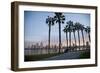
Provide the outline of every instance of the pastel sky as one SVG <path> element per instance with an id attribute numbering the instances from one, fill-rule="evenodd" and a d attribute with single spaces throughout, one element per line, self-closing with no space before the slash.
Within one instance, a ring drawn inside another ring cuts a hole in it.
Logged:
<path id="1" fill-rule="evenodd" d="M 47 44 L 48 42 L 48 32 L 49 28 L 47 24 L 46 23 L 46 18 L 49 16 L 54 17 L 55 13 L 54 15 L 54 12 L 49 12 L 35 11 L 24 11 L 24 37 L 25 43 L 30 43 L 28 42 L 37 43 L 44 42 L 42 43 Z M 85 26 L 90 26 L 90 14 L 76 13 L 66 13 L 68 12 L 62 14 L 66 15 L 65 16 L 65 24 L 62 24 L 61 27 L 61 36 L 62 42 L 63 44 L 66 40 L 65 36 L 66 38 L 66 36 L 64 32 L 63 33 L 63 29 L 65 26 L 67 21 L 72 20 L 75 24 L 75 22 L 79 22 Z M 54 44 L 58 44 L 59 39 L 58 39 L 59 37 L 58 24 L 55 24 L 55 25 L 51 27 L 51 43 Z M 73 39 L 73 33 L 72 35 L 72 41 Z M 84 34 L 86 35 L 85 31 Z M 85 36 L 86 40 L 87 40 L 87 39 Z M 76 33 L 77 35 L 77 32 Z M 77 36 L 76 37 L 77 39 Z"/>

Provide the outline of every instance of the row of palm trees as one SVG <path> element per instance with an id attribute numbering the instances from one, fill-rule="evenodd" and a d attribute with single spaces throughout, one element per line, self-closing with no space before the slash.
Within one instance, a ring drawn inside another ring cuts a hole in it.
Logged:
<path id="1" fill-rule="evenodd" d="M 71 33 L 73 32 L 75 43 L 76 46 L 76 38 L 75 34 L 76 30 L 78 34 L 78 39 L 79 45 L 80 47 L 80 38 L 79 31 L 81 31 L 83 40 L 83 45 L 85 45 L 84 38 L 83 30 L 84 32 L 84 30 L 88 33 L 89 39 L 90 42 L 90 28 L 88 25 L 85 29 L 84 25 L 80 24 L 79 22 L 73 23 L 73 21 L 69 20 L 71 21 L 66 22 L 67 25 L 65 26 L 63 30 L 66 34 L 66 44 L 68 48 L 68 32 L 69 34 L 69 47 L 71 47 Z M 60 54 L 61 44 L 61 24 L 64 24 L 65 22 L 65 15 L 64 17 L 63 13 L 57 12 L 55 12 L 55 16 L 53 17 L 48 16 L 46 20 L 46 25 L 47 23 L 49 27 L 49 31 L 48 42 L 48 49 L 50 49 L 50 38 L 51 34 L 50 36 L 51 29 L 51 26 L 55 25 L 53 24 L 58 24 L 59 28 L 59 52 Z"/>
<path id="2" fill-rule="evenodd" d="M 69 33 L 69 47 L 71 47 L 71 34 L 73 31 L 74 39 L 75 43 L 74 46 L 77 46 L 76 42 L 76 38 L 75 33 L 77 30 L 78 36 L 79 48 L 80 50 L 80 33 L 79 32 L 81 31 L 83 41 L 83 45 L 81 46 L 85 46 L 85 42 L 83 30 L 84 31 L 88 34 L 89 41 L 90 43 L 90 27 L 89 26 L 85 27 L 83 27 L 85 26 L 79 23 L 80 22 L 73 23 L 73 21 L 69 20 L 71 21 L 66 22 L 67 25 L 65 26 L 63 30 L 66 34 L 66 40 L 67 44 L 66 42 L 68 48 L 68 31 Z"/>

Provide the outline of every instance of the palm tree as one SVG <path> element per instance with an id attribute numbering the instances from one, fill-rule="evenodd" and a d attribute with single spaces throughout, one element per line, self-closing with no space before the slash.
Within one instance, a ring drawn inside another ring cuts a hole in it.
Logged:
<path id="1" fill-rule="evenodd" d="M 78 22 L 75 23 L 75 27 L 77 30 L 78 36 L 79 48 L 80 50 L 80 33 L 79 35 L 80 27 L 80 23 Z"/>
<path id="2" fill-rule="evenodd" d="M 58 22 L 59 26 L 59 52 L 60 54 L 61 44 L 61 23 L 64 24 L 65 18 L 65 17 L 62 13 L 58 12 L 55 12 L 55 14 L 54 18 L 57 24 Z"/>
<path id="3" fill-rule="evenodd" d="M 73 23 L 72 27 L 73 35 L 74 35 L 75 45 L 73 46 L 76 46 L 76 36 L 75 35 L 76 27 Z"/>
<path id="4" fill-rule="evenodd" d="M 69 20 L 71 21 L 66 22 L 68 25 L 69 37 L 69 46 L 71 49 L 71 33 L 72 31 L 73 21 Z"/>
<path id="5" fill-rule="evenodd" d="M 67 46 L 66 47 L 68 48 L 68 25 L 66 25 L 63 30 L 66 34 L 66 44 Z"/>
<path id="6" fill-rule="evenodd" d="M 84 35 L 83 30 L 85 29 L 84 25 L 80 24 L 80 29 L 82 34 L 83 42 L 83 47 L 85 44 Z"/>
<path id="7" fill-rule="evenodd" d="M 50 38 L 51 26 L 55 25 L 54 24 L 54 18 L 48 16 L 48 18 L 46 20 L 46 25 L 47 23 L 49 27 L 49 31 L 48 44 L 48 52 L 49 54 L 50 44 Z"/>
<path id="8" fill-rule="evenodd" d="M 88 34 L 89 42 L 91 41 L 90 38 L 90 27 L 88 25 L 85 29 L 86 33 Z"/>

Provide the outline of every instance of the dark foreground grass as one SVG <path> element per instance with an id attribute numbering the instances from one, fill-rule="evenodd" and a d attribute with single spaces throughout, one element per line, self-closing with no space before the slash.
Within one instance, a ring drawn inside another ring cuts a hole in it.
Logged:
<path id="1" fill-rule="evenodd" d="M 85 52 L 80 55 L 80 59 L 83 59 L 90 58 L 90 52 L 88 51 L 89 52 Z"/>
<path id="2" fill-rule="evenodd" d="M 59 55 L 59 54 L 63 54 L 61 53 L 54 53 L 50 54 L 46 54 L 34 55 L 28 55 L 24 56 L 24 61 L 34 61 L 45 60 L 43 59 L 47 58 Z"/>

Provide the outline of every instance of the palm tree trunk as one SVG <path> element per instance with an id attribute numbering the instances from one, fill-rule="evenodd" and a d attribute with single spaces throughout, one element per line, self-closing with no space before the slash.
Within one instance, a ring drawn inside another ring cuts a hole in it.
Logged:
<path id="1" fill-rule="evenodd" d="M 76 47 L 76 42 L 75 31 L 73 33 L 74 35 L 75 45 Z"/>
<path id="2" fill-rule="evenodd" d="M 66 33 L 66 44 L 67 46 L 66 46 L 68 50 L 68 41 L 67 31 Z"/>
<path id="3" fill-rule="evenodd" d="M 79 51 L 80 49 L 80 40 L 79 29 L 78 31 L 78 35 L 79 47 Z"/>
<path id="4" fill-rule="evenodd" d="M 71 32 L 69 32 L 69 49 L 71 49 Z"/>
<path id="5" fill-rule="evenodd" d="M 61 44 L 61 25 L 59 21 L 59 52 L 60 54 Z"/>
<path id="6" fill-rule="evenodd" d="M 51 24 L 49 27 L 49 35 L 48 39 L 49 37 L 48 44 L 48 52 L 49 54 L 50 46 L 50 36 L 51 28 Z"/>
<path id="7" fill-rule="evenodd" d="M 90 38 L 90 34 L 88 32 L 89 42 L 91 41 Z"/>
<path id="8" fill-rule="evenodd" d="M 83 47 L 85 45 L 84 34 L 83 35 L 83 30 L 81 30 L 82 34 L 83 42 Z"/>

